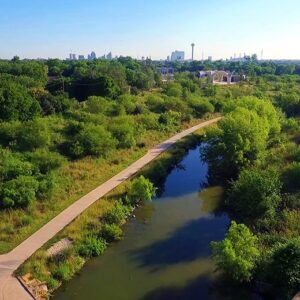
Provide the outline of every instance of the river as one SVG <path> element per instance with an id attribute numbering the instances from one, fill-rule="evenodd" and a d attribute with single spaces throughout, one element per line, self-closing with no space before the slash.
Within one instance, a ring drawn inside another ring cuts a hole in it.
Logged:
<path id="1" fill-rule="evenodd" d="M 215 279 L 214 266 L 210 258 L 210 241 L 223 239 L 230 220 L 226 214 L 217 211 L 218 205 L 222 195 L 222 187 L 205 187 L 208 168 L 206 164 L 200 160 L 200 145 L 194 149 L 189 150 L 179 165 L 171 171 L 166 179 L 162 193 L 151 202 L 145 204 L 136 210 L 136 218 L 131 219 L 124 227 L 124 239 L 111 245 L 101 257 L 89 261 L 76 277 L 59 289 L 53 298 L 57 300 L 88 300 L 93 299 L 114 300 L 157 299 L 161 300 L 188 299 L 221 299 L 216 296 L 212 287 Z"/>

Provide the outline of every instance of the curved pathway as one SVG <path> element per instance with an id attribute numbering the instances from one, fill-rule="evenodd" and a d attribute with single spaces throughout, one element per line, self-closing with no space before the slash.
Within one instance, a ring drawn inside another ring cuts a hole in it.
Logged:
<path id="1" fill-rule="evenodd" d="M 81 198 L 71 205 L 33 234 L 10 252 L 0 256 L 0 300 L 23 300 L 32 299 L 18 281 L 17 279 L 12 276 L 13 272 L 27 259 L 67 225 L 71 222 L 87 208 L 110 191 L 133 175 L 155 158 L 170 147 L 179 140 L 195 131 L 218 121 L 220 117 L 206 121 L 181 132 L 151 149 L 142 157 L 122 171 Z"/>

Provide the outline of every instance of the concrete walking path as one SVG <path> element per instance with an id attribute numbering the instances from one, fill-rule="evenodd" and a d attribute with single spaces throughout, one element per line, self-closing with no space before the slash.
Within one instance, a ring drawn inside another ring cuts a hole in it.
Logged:
<path id="1" fill-rule="evenodd" d="M 40 248 L 92 204 L 102 197 L 117 186 L 129 178 L 171 146 L 184 137 L 199 129 L 217 122 L 221 118 L 219 117 L 214 119 L 203 122 L 179 133 L 151 149 L 142 157 L 122 171 L 81 198 L 75 202 L 46 224 L 10 252 L 0 256 L 0 300 L 23 300 L 32 299 L 21 285 L 17 279 L 12 276 L 13 272 L 25 261 Z"/>

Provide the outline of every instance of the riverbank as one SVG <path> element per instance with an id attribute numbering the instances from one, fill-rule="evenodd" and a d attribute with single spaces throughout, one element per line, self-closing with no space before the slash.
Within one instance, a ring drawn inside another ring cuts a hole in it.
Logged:
<path id="1" fill-rule="evenodd" d="M 3 262 L 4 267 L 7 261 L 11 262 L 8 267 L 2 268 L 0 263 L 0 275 L 2 282 L 1 289 L 4 290 L 4 283 L 8 275 L 8 278 L 12 271 L 16 269 L 20 265 L 47 241 L 69 223 L 81 212 L 92 203 L 96 201 L 113 188 L 118 185 L 140 169 L 180 139 L 196 130 L 216 122 L 219 119 L 212 119 L 214 120 L 207 121 L 191 128 L 180 133 L 149 151 L 143 158 L 139 160 L 104 184 L 105 188 L 97 189 L 79 200 L 50 222 L 11 252 L 9 254 L 0 256 L 0 261 Z M 49 272 L 42 268 L 42 266 L 37 263 L 34 267 L 35 272 L 41 275 L 41 279 L 45 277 L 49 278 Z M 50 279 L 50 284 L 48 283 L 49 286 L 57 286 L 57 282 Z M 103 203 L 105 206 L 105 200 L 99 202 Z M 3 295 L 1 299 L 5 299 Z M 115 183 L 111 185 L 113 181 Z"/>
<path id="2" fill-rule="evenodd" d="M 90 207 L 44 246 L 39 250 L 17 271 L 17 275 L 22 276 L 30 274 L 34 278 L 46 284 L 49 290 L 49 294 L 53 293 L 62 283 L 70 280 L 83 266 L 86 261 L 91 257 L 102 254 L 107 246 L 112 242 L 122 238 L 122 226 L 130 215 L 135 210 L 132 206 L 122 202 L 122 209 L 120 209 L 120 199 L 124 199 L 127 190 L 130 185 L 130 181 L 125 181 Z M 173 145 L 171 149 L 163 153 L 156 159 L 139 171 L 136 176 L 142 175 L 149 179 L 157 186 L 162 185 L 170 169 L 180 161 L 185 154 L 187 150 L 197 145 L 201 138 L 201 130 L 184 138 Z M 72 241 L 72 245 L 55 256 L 50 257 L 48 254 L 48 249 L 57 242 L 66 238 Z M 99 231 L 104 227 L 106 231 L 105 236 L 105 243 L 102 248 L 97 250 L 97 240 L 99 237 Z M 114 218 L 119 218 L 117 223 L 110 224 L 105 217 L 108 213 L 112 214 Z M 167 144 L 168 148 L 172 145 Z"/>
<path id="3" fill-rule="evenodd" d="M 222 197 L 223 189 L 219 186 L 207 187 L 207 165 L 201 160 L 200 156 L 202 145 L 196 147 L 192 145 L 173 166 L 159 187 L 157 196 L 150 202 L 146 202 L 134 211 L 135 218 L 130 218 L 122 228 L 125 236 L 122 240 L 112 244 L 100 257 L 93 258 L 86 263 L 77 276 L 61 286 L 53 296 L 53 300 L 60 300 L 71 299 L 75 300 L 96 299 L 124 300 L 129 299 L 153 299 L 160 300 L 171 299 L 182 300 L 211 299 L 209 295 L 212 285 L 218 279 L 214 271 L 215 266 L 210 258 L 210 241 L 223 239 L 229 222 L 229 218 L 218 210 Z"/>

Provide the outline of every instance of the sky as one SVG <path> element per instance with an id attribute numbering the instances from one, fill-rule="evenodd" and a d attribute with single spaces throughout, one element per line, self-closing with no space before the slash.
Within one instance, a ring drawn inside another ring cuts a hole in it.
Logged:
<path id="1" fill-rule="evenodd" d="M 228 58 L 235 55 L 257 53 L 260 58 L 262 48 L 264 59 L 300 59 L 300 0 L 105 0 L 0 0 L 0 58 L 11 58 L 15 55 L 25 58 L 66 58 L 70 52 L 87 56 L 91 51 L 95 51 L 98 57 L 111 51 L 115 55 L 131 56 L 136 58 L 147 57 L 154 59 L 164 59 L 175 50 L 181 50 L 186 52 L 186 59 L 191 57 L 191 43 L 195 42 L 195 59 L 206 58 L 211 55 L 213 59 Z"/>

